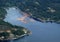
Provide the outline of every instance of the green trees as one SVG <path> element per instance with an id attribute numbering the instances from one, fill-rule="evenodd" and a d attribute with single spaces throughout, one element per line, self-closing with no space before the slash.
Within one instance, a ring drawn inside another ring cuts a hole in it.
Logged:
<path id="1" fill-rule="evenodd" d="M 46 0 L 47 1 L 43 0 L 44 1 L 38 0 L 32 0 L 34 1 L 30 0 L 2 0 L 4 1 L 0 0 L 0 7 L 10 7 L 15 6 L 22 10 L 23 11 L 29 13 L 31 13 L 33 17 L 40 18 L 42 17 L 46 19 L 50 18 L 52 20 L 56 20 L 54 21 L 59 20 L 60 20 L 60 6 L 59 5 L 60 3 L 57 3 L 58 1 L 57 2 L 52 0 L 53 1 L 48 0 L 50 1 Z M 0 8 L 0 12 L 1 14 L 5 14 L 6 12 L 4 9 Z M 0 17 L 4 16 L 5 15 L 0 15 Z M 25 10 L 30 9 L 27 11 Z M 43 2 L 43 3 L 42 4 L 42 2 Z M 55 3 L 54 4 L 54 2 L 55 2 Z"/>
<path id="2" fill-rule="evenodd" d="M 12 29 L 12 34 L 16 35 L 14 36 L 18 35 L 19 36 L 24 34 L 26 33 L 22 30 L 15 30 L 17 31 L 13 30 Z"/>
<path id="3" fill-rule="evenodd" d="M 7 13 L 5 9 L 0 7 L 0 19 L 6 18 L 5 17 L 5 16 Z"/>
<path id="4" fill-rule="evenodd" d="M 3 36 L 3 39 L 7 39 L 9 37 L 9 33 L 5 32 L 1 32 L 0 35 L 1 39 Z"/>

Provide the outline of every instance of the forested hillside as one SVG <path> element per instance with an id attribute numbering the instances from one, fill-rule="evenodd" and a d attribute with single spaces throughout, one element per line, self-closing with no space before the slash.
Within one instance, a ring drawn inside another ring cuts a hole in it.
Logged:
<path id="1" fill-rule="evenodd" d="M 60 22 L 60 0 L 0 0 L 0 7 L 3 7 L 1 8 L 5 7 L 9 7 L 16 6 L 17 7 L 21 10 L 32 15 L 32 17 L 39 18 L 37 19 L 47 20 L 56 21 Z M 2 10 L 0 13 L 1 15 L 1 12 L 4 13 Z M 0 10 L 1 10 L 1 9 L 0 8 Z"/>

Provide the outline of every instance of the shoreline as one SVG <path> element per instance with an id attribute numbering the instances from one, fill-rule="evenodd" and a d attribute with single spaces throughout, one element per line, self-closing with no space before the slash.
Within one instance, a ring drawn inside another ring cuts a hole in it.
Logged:
<path id="1" fill-rule="evenodd" d="M 49 23 L 47 22 L 54 23 L 60 24 L 60 21 L 50 20 L 46 20 L 34 17 L 30 16 L 28 17 L 31 18 L 37 21 L 44 23 Z"/>
<path id="2" fill-rule="evenodd" d="M 11 40 L 15 40 L 23 37 L 26 36 L 30 35 L 32 32 L 29 30 L 25 28 L 19 26 L 17 27 L 18 26 L 8 28 L 10 27 L 8 26 L 6 26 L 0 25 L 1 29 L 0 27 L 1 31 L 0 29 L 0 41 Z M 4 28 L 3 29 L 3 27 L 4 27 Z"/>
<path id="3" fill-rule="evenodd" d="M 47 22 L 54 23 L 59 23 L 60 25 L 60 21 L 53 20 L 49 20 L 47 17 L 47 20 L 39 18 L 34 17 L 30 14 L 26 12 L 21 11 L 18 7 L 14 7 L 15 8 L 21 13 L 21 15 L 28 17 L 40 22 L 45 23 L 49 23 Z M 11 7 L 7 7 L 10 8 L 11 8 Z M 12 7 L 12 8 L 13 8 L 13 7 Z"/>
<path id="4" fill-rule="evenodd" d="M 31 33 L 28 33 L 28 32 L 19 36 L 13 38 L 5 39 L 0 39 L 0 41 L 6 41 L 13 40 L 17 40 L 23 37 L 28 36 L 33 33 L 30 31 L 29 32 Z"/>
<path id="5" fill-rule="evenodd" d="M 15 7 L 21 14 L 22 15 L 33 19 L 40 22 L 45 23 L 49 23 L 47 22 L 54 23 L 59 23 L 60 25 L 60 21 L 53 20 L 49 20 L 47 17 L 47 20 L 39 18 L 34 17 L 30 14 L 26 12 L 21 11 L 18 7 Z"/>

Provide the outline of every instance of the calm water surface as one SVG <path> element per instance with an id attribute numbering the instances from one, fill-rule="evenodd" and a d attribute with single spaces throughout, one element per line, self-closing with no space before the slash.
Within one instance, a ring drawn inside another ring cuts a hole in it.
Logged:
<path id="1" fill-rule="evenodd" d="M 3 20 L 6 22 L 8 22 L 14 25 L 26 27 L 28 29 L 32 31 L 32 34 L 31 35 L 17 40 L 13 41 L 10 42 L 60 42 L 60 24 L 52 23 L 42 23 L 32 19 L 28 17 L 26 18 L 25 19 L 27 23 L 25 23 L 17 19 L 23 17 L 22 13 L 19 12 L 19 10 L 13 7 L 12 8 L 6 9 L 8 13 L 6 16 L 7 17 Z M 33 20 L 33 21 L 32 22 L 32 20 Z"/>

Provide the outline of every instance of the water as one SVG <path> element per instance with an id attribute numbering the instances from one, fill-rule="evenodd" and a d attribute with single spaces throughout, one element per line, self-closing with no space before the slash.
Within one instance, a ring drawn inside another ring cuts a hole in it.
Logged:
<path id="1" fill-rule="evenodd" d="M 22 13 L 19 12 L 19 10 L 13 7 L 8 9 L 7 10 L 8 14 L 7 14 L 5 19 L 3 20 L 6 22 L 8 22 L 14 25 L 21 26 L 22 26 L 32 31 L 32 34 L 31 35 L 17 40 L 13 41 L 10 42 L 60 42 L 60 24 L 52 23 L 42 23 L 32 19 L 34 21 L 31 21 L 31 18 L 27 17 L 26 19 L 25 17 L 26 23 L 23 22 L 17 19 L 18 18 L 19 18 L 23 17 Z"/>

